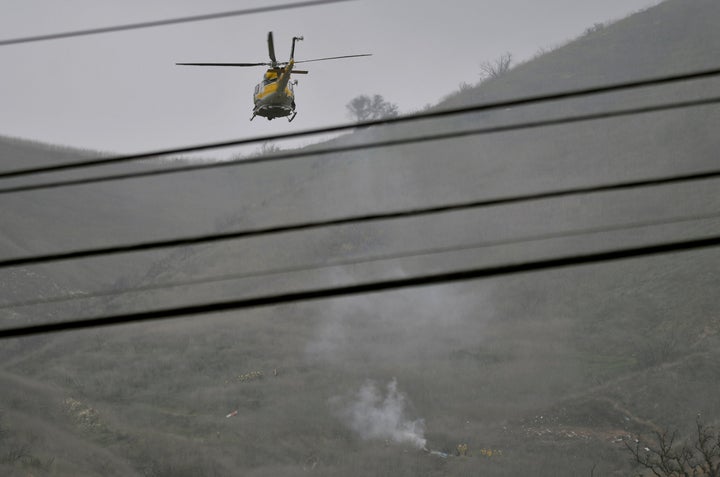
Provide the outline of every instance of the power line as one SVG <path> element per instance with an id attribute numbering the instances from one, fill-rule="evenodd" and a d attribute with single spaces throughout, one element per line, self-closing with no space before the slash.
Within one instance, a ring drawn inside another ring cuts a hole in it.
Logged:
<path id="1" fill-rule="evenodd" d="M 313 271 L 343 266 L 357 265 L 410 258 L 423 258 L 446 253 L 477 250 L 484 248 L 528 243 L 618 231 L 625 231 L 663 225 L 672 225 L 720 217 L 720 213 L 689 215 L 657 220 L 634 222 L 603 227 L 595 227 L 552 233 L 538 234 L 507 240 L 489 240 L 460 245 L 439 247 L 395 253 L 381 254 L 353 259 L 332 260 L 319 264 L 309 264 L 294 266 L 280 267 L 248 272 L 227 274 L 217 276 L 153 284 L 121 290 L 113 290 L 21 301 L 0 305 L 0 309 L 5 309 L 108 297 L 114 297 L 131 293 L 168 289 L 187 286 L 217 283 L 250 278 L 263 278 L 271 276 L 291 273 Z"/>
<path id="2" fill-rule="evenodd" d="M 670 184 L 715 179 L 720 177 L 720 170 L 704 172 L 587 186 L 519 195 L 469 201 L 443 205 L 368 214 L 290 224 L 283 224 L 244 230 L 137 243 L 79 250 L 0 260 L 0 268 L 7 268 L 76 259 L 161 249 L 184 246 L 190 246 L 232 240 L 294 232 L 337 226 L 431 215 L 525 202 L 593 193 L 613 191 L 643 187 L 652 187 Z"/>
<path id="3" fill-rule="evenodd" d="M 5 268 L 76 259 L 152 250 L 175 247 L 197 245 L 239 239 L 303 231 L 327 227 L 439 214 L 495 206 L 583 194 L 604 192 L 643 187 L 651 187 L 677 183 L 713 179 L 720 177 L 720 170 L 712 171 L 591 186 L 579 187 L 528 194 L 470 201 L 443 205 L 345 217 L 292 224 L 286 224 L 229 232 L 105 247 L 9 259 L 0 260 L 0 268 Z"/>
<path id="4" fill-rule="evenodd" d="M 135 23 L 88 29 L 32 36 L 0 40 L 0 46 L 4 46 L 34 42 L 62 39 L 73 37 L 85 36 L 132 30 L 158 27 L 185 23 L 205 21 L 246 15 L 317 6 L 351 1 L 355 0 L 312 0 L 283 4 L 214 13 Z"/>
<path id="5" fill-rule="evenodd" d="M 17 327 L 0 330 L 0 339 L 132 323 L 137 323 L 195 315 L 216 313 L 299 302 L 303 302 L 411 288 L 460 282 L 484 278 L 613 261 L 686 251 L 705 249 L 720 246 L 720 234 L 705 238 L 668 242 L 645 246 L 621 248 L 608 251 L 564 256 L 556 258 L 533 260 L 519 263 L 468 269 L 432 274 L 426 274 L 408 278 L 392 279 L 345 286 L 330 287 L 214 302 L 131 313 L 92 317 L 74 320 Z"/>
<path id="6" fill-rule="evenodd" d="M 720 68 L 710 69 L 601 86 L 584 88 L 556 93 L 529 96 L 508 100 L 496 101 L 461 107 L 356 123 L 347 123 L 335 126 L 318 128 L 273 135 L 259 136 L 250 138 L 179 147 L 127 155 L 94 159 L 83 161 L 0 172 L 0 179 L 15 178 L 46 173 L 132 162 L 167 155 L 180 154 L 290 139 L 315 135 L 341 132 L 365 127 L 396 124 L 468 114 L 586 96 L 693 80 L 712 78 L 720 75 Z M 183 172 L 208 168 L 225 167 L 242 164 L 249 164 L 266 161 L 288 159 L 287 155 L 273 156 L 252 159 L 243 159 L 192 167 L 166 169 L 157 173 Z M 137 176 L 122 176 L 112 180 Z M 339 151 L 331 150 L 326 153 Z M 677 107 L 687 107 L 691 105 Z"/>
<path id="7" fill-rule="evenodd" d="M 390 147 L 496 133 L 561 125 L 587 121 L 701 106 L 720 103 L 720 96 L 709 98 L 605 112 L 512 124 L 448 132 L 359 144 L 333 147 L 323 149 L 296 151 L 282 153 L 236 161 L 229 161 L 218 163 L 209 163 L 189 165 L 162 169 L 86 178 L 11 187 L 0 189 L 0 195 L 105 182 L 201 170 L 252 164 L 256 163 L 286 160 L 304 157 L 332 154 L 383 147 Z"/>

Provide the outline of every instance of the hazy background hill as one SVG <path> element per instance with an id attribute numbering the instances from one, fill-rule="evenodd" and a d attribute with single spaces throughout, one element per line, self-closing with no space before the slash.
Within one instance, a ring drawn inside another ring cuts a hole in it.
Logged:
<path id="1" fill-rule="evenodd" d="M 605 475 L 629 475 L 632 467 L 622 439 L 668 427 L 687 435 L 698 412 L 711 424 L 718 421 L 718 252 L 711 250 L 401 292 L 5 342 L 1 374 L 0 469 L 10 475 L 505 475 Z M 0 255 L 11 256 L 226 230 L 709 169 L 716 166 L 718 108 L 708 107 L 418 145 L 2 197 Z M 269 270 L 464 244 L 475 244 L 690 217 L 699 220 L 489 247 L 437 255 L 257 277 L 49 305 L 0 310 L 3 325 L 146 308 L 495 263 L 696 236 L 719 230 L 717 183 L 705 182 L 492 208 L 479 211 L 311 232 L 180 250 L 1 272 L 2 302 Z M 608 26 L 596 27 L 577 40 L 439 102 L 438 108 L 716 66 L 720 6 L 715 2 L 673 0 Z M 331 144 L 537 119 L 708 95 L 719 90 L 717 80 L 509 110 L 393 129 L 367 129 L 332 140 Z M 0 138 L 0 156 L 7 168 L 78 158 L 78 152 Z M 424 453 L 391 431 L 372 434 L 373 408 L 417 438 L 423 418 L 428 449 L 451 452 L 466 442 L 470 456 L 445 459 Z M 369 398 L 377 395 L 395 406 L 385 407 Z M 386 394 L 395 381 L 401 394 Z"/>

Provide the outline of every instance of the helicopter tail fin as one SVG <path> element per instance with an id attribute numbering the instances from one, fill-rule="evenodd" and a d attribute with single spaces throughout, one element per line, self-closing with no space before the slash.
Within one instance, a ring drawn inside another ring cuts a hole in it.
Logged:
<path id="1" fill-rule="evenodd" d="M 301 36 L 299 37 L 293 37 L 292 41 L 292 45 L 290 59 L 291 61 L 294 60 L 295 45 L 297 41 L 301 41 L 305 38 Z"/>

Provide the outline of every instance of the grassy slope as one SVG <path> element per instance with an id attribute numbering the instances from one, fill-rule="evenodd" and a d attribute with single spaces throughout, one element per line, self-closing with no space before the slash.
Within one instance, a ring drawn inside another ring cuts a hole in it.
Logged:
<path id="1" fill-rule="evenodd" d="M 630 466 L 618 437 L 668 426 L 685 428 L 699 411 L 715 422 L 720 414 L 716 398 L 719 316 L 715 295 L 719 253 L 705 252 L 478 282 L 459 286 L 294 306 L 230 315 L 60 336 L 19 352 L 4 367 L 6 381 L 24 376 L 37 398 L 21 404 L 15 392 L 2 394 L 7 446 L 28 443 L 30 456 L 3 467 L 11 472 L 31 471 L 39 475 L 106 474 L 130 467 L 140 475 L 306 475 L 309 471 L 321 475 L 588 475 L 594 464 L 598 475 L 627 475 Z M 701 110 L 480 138 L 398 150 L 308 160 L 286 169 L 267 167 L 236 174 L 210 174 L 172 184 L 181 197 L 160 186 L 148 195 L 143 186 L 113 191 L 123 204 L 107 210 L 109 220 L 118 221 L 116 237 L 125 239 L 140 228 L 148 234 L 227 228 L 408 205 L 700 169 L 716 164 L 718 114 Z M 718 198 L 712 185 L 698 185 L 499 209 L 475 214 L 307 234 L 300 241 L 281 238 L 179 252 L 134 269 L 146 284 L 181 277 L 331 260 L 350 256 L 508 237 L 717 210 Z M 515 69 L 506 76 L 449 98 L 442 106 L 714 65 L 720 9 L 714 1 L 670 1 L 599 31 Z M 87 306 L 89 310 L 124 309 L 402 273 L 600 247 L 717 230 L 717 221 L 633 233 L 500 248 L 455 256 L 235 282 L 164 294 L 146 294 Z M 440 460 L 403 447 L 358 439 L 334 414 L 330 399 L 356 390 L 368 377 L 384 384 L 394 376 L 412 401 L 410 417 L 425 417 L 430 447 L 450 450 L 461 441 L 469 443 L 471 458 Z M 452 127 L 588 110 L 628 102 L 623 98 L 594 100 L 526 111 L 508 111 L 448 125 Z M 90 426 L 63 404 L 69 396 L 98 411 Z M 262 380 L 241 383 L 235 377 L 256 369 L 265 372 Z M 49 444 L 60 431 L 73 436 L 62 450 Z M 341 141 L 358 140 L 385 133 L 369 130 Z M 635 101 L 682 94 L 674 88 Z M 481 448 L 501 449 L 502 455 L 482 456 Z M 41 422 L 26 426 L 29 413 L 39 414 Z M 223 418 L 232 409 L 240 410 L 236 419 Z M 49 218 L 33 215 L 42 226 Z"/>

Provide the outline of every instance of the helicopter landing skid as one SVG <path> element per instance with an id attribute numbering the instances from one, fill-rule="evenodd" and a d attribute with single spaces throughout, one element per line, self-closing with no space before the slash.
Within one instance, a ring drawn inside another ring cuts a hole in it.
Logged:
<path id="1" fill-rule="evenodd" d="M 297 114 L 297 112 L 292 109 L 288 107 L 267 106 L 263 106 L 255 109 L 252 116 L 250 119 L 251 122 L 256 116 L 261 116 L 265 117 L 269 121 L 277 118 L 284 117 L 288 117 L 288 121 L 290 122 L 294 119 Z"/>

